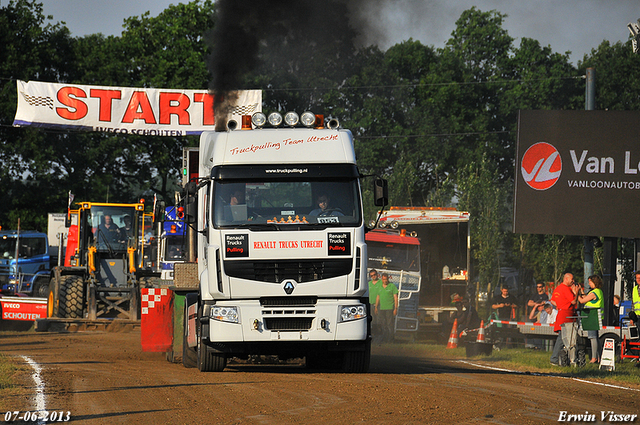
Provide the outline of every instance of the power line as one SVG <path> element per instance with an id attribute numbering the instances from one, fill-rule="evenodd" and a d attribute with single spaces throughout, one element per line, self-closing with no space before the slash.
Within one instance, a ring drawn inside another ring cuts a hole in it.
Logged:
<path id="1" fill-rule="evenodd" d="M 392 85 L 378 85 L 356 86 L 327 87 L 299 88 L 266 88 L 260 89 L 266 91 L 310 91 L 343 90 L 377 89 L 383 88 L 411 88 L 437 86 L 466 85 L 474 85 L 518 83 L 522 83 L 557 80 L 569 80 L 586 79 L 584 75 L 579 76 L 561 77 L 551 77 L 527 79 L 501 80 L 476 81 L 464 82 L 428 83 L 402 84 Z"/>
<path id="2" fill-rule="evenodd" d="M 428 134 L 408 135 L 394 135 L 366 136 L 354 136 L 355 139 L 384 139 L 407 138 L 430 137 L 459 136 L 485 135 L 490 134 L 509 134 L 514 132 L 512 131 L 492 131 L 490 132 L 477 132 L 455 133 L 432 133 Z"/>

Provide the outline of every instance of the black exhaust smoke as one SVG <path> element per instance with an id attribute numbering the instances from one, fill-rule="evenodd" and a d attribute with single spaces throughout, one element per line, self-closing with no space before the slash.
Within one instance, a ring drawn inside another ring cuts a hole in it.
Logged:
<path id="1" fill-rule="evenodd" d="M 258 67 L 260 49 L 266 40 L 282 40 L 278 50 L 283 53 L 282 66 L 292 57 L 296 57 L 300 42 L 296 43 L 296 36 L 302 34 L 317 45 L 329 42 L 341 32 L 353 46 L 362 33 L 371 33 L 366 10 L 376 9 L 381 0 L 332 0 L 328 1 L 306 0 L 218 0 L 217 5 L 217 15 L 214 28 L 210 42 L 212 51 L 209 63 L 209 68 L 213 77 L 210 88 L 215 97 L 216 131 L 226 131 L 226 121 L 229 111 L 234 107 L 236 98 L 233 93 L 240 88 L 244 77 Z"/>

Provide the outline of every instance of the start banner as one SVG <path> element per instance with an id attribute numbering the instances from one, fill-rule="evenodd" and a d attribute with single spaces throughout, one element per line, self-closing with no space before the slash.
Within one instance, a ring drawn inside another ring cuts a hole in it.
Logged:
<path id="1" fill-rule="evenodd" d="M 107 132 L 139 135 L 172 136 L 197 135 L 205 131 L 212 131 L 215 127 L 215 117 L 214 112 L 215 96 L 206 90 L 158 89 L 81 85 L 39 82 L 35 81 L 26 82 L 17 80 L 18 104 L 13 126 L 32 126 L 46 128 Z M 262 90 L 245 90 L 232 93 L 238 96 L 229 112 L 228 119 L 236 120 L 240 124 L 242 115 L 249 115 L 262 109 Z"/>

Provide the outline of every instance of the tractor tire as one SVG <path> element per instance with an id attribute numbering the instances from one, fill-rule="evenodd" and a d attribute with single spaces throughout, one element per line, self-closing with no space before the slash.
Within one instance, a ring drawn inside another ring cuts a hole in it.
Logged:
<path id="1" fill-rule="evenodd" d="M 58 317 L 59 313 L 59 306 L 58 302 L 59 298 L 57 293 L 55 291 L 55 287 L 51 287 L 48 295 L 47 308 L 47 317 L 50 318 L 54 317 Z"/>
<path id="2" fill-rule="evenodd" d="M 67 275 L 61 277 L 59 292 L 59 299 L 58 306 L 59 316 L 63 318 L 84 318 L 83 310 L 85 302 L 84 280 L 81 276 L 73 275 Z"/>

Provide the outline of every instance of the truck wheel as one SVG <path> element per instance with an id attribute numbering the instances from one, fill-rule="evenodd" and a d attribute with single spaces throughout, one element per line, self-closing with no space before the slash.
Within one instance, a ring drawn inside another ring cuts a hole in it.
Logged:
<path id="1" fill-rule="evenodd" d="M 60 316 L 64 318 L 83 318 L 84 294 L 84 281 L 81 276 L 73 275 L 68 275 L 61 278 L 59 293 L 59 301 L 58 305 Z"/>
<path id="2" fill-rule="evenodd" d="M 366 373 L 369 369 L 371 350 L 371 341 L 366 342 L 365 350 L 361 351 L 348 351 L 344 353 L 343 366 L 343 371 L 346 373 Z"/>
<path id="3" fill-rule="evenodd" d="M 198 348 L 198 369 L 202 372 L 219 372 L 223 371 L 226 366 L 226 356 L 221 353 L 215 353 L 211 348 L 199 341 Z"/>
<path id="4" fill-rule="evenodd" d="M 48 297 L 49 291 L 49 279 L 43 278 L 38 278 L 34 284 L 33 291 L 32 293 L 33 297 L 37 297 L 44 298 Z"/>

